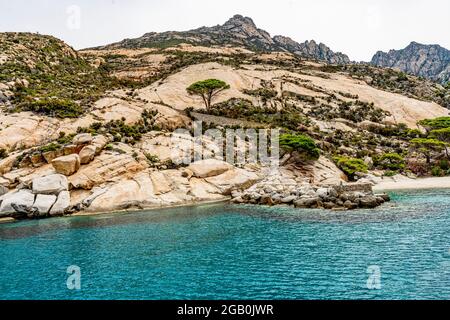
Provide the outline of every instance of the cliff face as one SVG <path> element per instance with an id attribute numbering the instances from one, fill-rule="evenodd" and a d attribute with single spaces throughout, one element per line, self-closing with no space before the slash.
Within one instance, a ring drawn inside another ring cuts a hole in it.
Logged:
<path id="1" fill-rule="evenodd" d="M 413 42 L 402 50 L 391 50 L 387 53 L 379 51 L 374 56 L 371 61 L 371 64 L 381 67 L 386 67 L 397 68 L 407 73 L 437 81 L 444 83 L 450 81 L 450 51 L 438 45 L 424 45 L 416 42 Z"/>
<path id="2" fill-rule="evenodd" d="M 240 46 L 255 51 L 286 51 L 302 57 L 340 64 L 349 63 L 350 59 L 345 55 L 341 53 L 335 53 L 324 44 L 317 44 L 314 40 L 303 43 L 298 43 L 289 38 L 281 36 L 276 36 L 272 38 L 269 33 L 257 27 L 251 18 L 239 15 L 235 15 L 224 24 L 211 27 L 205 27 L 183 32 L 177 32 L 173 31 L 160 33 L 148 33 L 139 38 L 133 39 L 126 39 L 120 42 L 102 47 L 101 49 L 135 48 L 152 47 L 167 47 L 182 43 L 209 46 L 213 45 L 222 46 Z"/>
<path id="3" fill-rule="evenodd" d="M 328 47 L 322 43 L 318 44 L 313 40 L 302 43 L 298 43 L 287 37 L 279 36 L 275 36 L 273 39 L 278 46 L 282 49 L 295 54 L 299 56 L 328 62 L 334 64 L 346 64 L 351 62 L 348 56 L 339 52 L 335 53 Z"/>

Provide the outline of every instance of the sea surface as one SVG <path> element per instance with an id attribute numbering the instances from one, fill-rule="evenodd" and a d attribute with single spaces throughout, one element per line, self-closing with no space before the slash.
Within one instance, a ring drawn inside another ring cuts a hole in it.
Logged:
<path id="1" fill-rule="evenodd" d="M 0 225 L 0 299 L 450 299 L 450 190 L 391 192 L 393 201 L 377 209 L 340 212 L 295 209 L 288 207 L 269 207 L 221 204 L 95 216 L 57 218 Z"/>

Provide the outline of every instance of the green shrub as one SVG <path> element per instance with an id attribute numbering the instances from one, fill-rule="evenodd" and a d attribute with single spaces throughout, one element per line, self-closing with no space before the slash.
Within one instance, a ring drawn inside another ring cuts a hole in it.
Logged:
<path id="1" fill-rule="evenodd" d="M 358 172 L 362 173 L 366 173 L 368 171 L 368 167 L 366 163 L 361 159 L 345 157 L 342 157 L 338 156 L 340 157 L 335 157 L 334 160 L 337 166 L 352 180 L 355 178 L 355 174 Z"/>
<path id="2" fill-rule="evenodd" d="M 51 117 L 66 118 L 76 118 L 83 114 L 83 109 L 79 105 L 74 102 L 69 100 L 59 99 L 42 99 L 23 104 L 20 109 L 24 111 L 31 111 L 40 114 L 46 115 Z"/>
<path id="3" fill-rule="evenodd" d="M 42 153 L 56 151 L 60 149 L 61 147 L 61 145 L 57 143 L 53 142 L 45 146 L 39 148 L 39 151 L 44 152 Z"/>
<path id="4" fill-rule="evenodd" d="M 442 159 L 441 161 L 440 159 L 439 166 L 442 170 L 447 171 L 450 169 L 450 164 L 448 160 L 446 159 Z"/>
<path id="5" fill-rule="evenodd" d="M 421 137 L 422 133 L 419 129 L 408 129 L 406 133 L 406 136 L 409 138 L 417 138 Z"/>
<path id="6" fill-rule="evenodd" d="M 57 143 L 62 144 L 60 145 L 65 145 L 71 143 L 75 134 L 66 135 L 65 132 L 60 132 L 59 138 L 57 139 Z"/>
<path id="7" fill-rule="evenodd" d="M 0 159 L 4 159 L 4 158 L 8 157 L 8 151 L 7 153 L 6 149 L 2 148 L 0 148 Z"/>
<path id="8" fill-rule="evenodd" d="M 394 171 L 399 170 L 403 170 L 405 167 L 405 162 L 404 157 L 397 153 L 387 153 L 385 154 L 384 154 L 379 157 L 375 157 L 374 160 L 376 166 L 383 170 L 392 170 Z"/>
<path id="9" fill-rule="evenodd" d="M 199 112 L 216 116 L 220 116 L 235 119 L 239 119 L 264 124 L 268 124 L 272 127 L 281 127 L 290 130 L 298 130 L 299 126 L 309 125 L 310 121 L 307 117 L 294 107 L 290 106 L 286 106 L 281 110 L 277 110 L 277 108 L 256 106 L 249 100 L 237 98 L 230 98 L 232 99 L 213 105 L 207 110 L 196 110 Z"/>
<path id="10" fill-rule="evenodd" d="M 282 134 L 279 139 L 280 147 L 281 147 L 290 152 L 295 151 L 303 155 L 308 160 L 317 160 L 320 156 L 320 150 L 317 146 L 314 140 L 308 136 L 299 134 L 300 135 L 290 134 Z"/>
<path id="11" fill-rule="evenodd" d="M 399 173 L 396 171 L 387 170 L 389 171 L 385 171 L 384 174 L 385 177 L 391 177 L 396 175 Z"/>
<path id="12" fill-rule="evenodd" d="M 441 177 L 445 175 L 445 172 L 438 166 L 436 166 L 432 168 L 431 173 L 433 176 L 437 177 Z"/>
<path id="13" fill-rule="evenodd" d="M 418 124 L 422 126 L 428 130 L 428 131 L 433 130 L 448 128 L 450 127 L 450 117 L 437 117 L 439 118 L 429 119 L 425 119 L 418 122 Z"/>
<path id="14" fill-rule="evenodd" d="M 145 155 L 147 159 L 150 164 L 154 164 L 160 162 L 159 158 L 158 157 L 158 156 L 153 155 L 149 153 L 145 153 Z"/>

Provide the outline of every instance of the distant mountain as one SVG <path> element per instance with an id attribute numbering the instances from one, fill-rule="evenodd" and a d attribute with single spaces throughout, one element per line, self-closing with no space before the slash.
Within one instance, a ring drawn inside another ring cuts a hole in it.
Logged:
<path id="1" fill-rule="evenodd" d="M 376 53 L 372 59 L 371 64 L 381 67 L 386 67 L 397 68 L 407 73 L 414 75 L 419 76 L 444 83 L 450 81 L 450 51 L 438 45 L 426 45 L 415 42 L 411 42 L 406 48 L 399 50 L 391 50 L 387 53 L 380 51 Z"/>
<path id="2" fill-rule="evenodd" d="M 273 39 L 278 47 L 282 49 L 295 54 L 299 56 L 305 57 L 311 59 L 315 59 L 325 61 L 329 63 L 336 64 L 347 64 L 351 62 L 348 56 L 339 52 L 335 53 L 328 47 L 322 43 L 318 44 L 313 40 L 302 43 L 298 43 L 290 38 L 282 36 L 275 36 Z"/>
<path id="3" fill-rule="evenodd" d="M 162 48 L 176 45 L 181 43 L 185 43 L 208 46 L 214 45 L 227 46 L 240 46 L 255 51 L 287 51 L 302 57 L 320 60 L 335 64 L 342 64 L 349 63 L 350 59 L 345 54 L 339 53 L 335 53 L 324 44 L 318 44 L 314 41 L 307 41 L 304 43 L 298 43 L 289 38 L 281 36 L 276 36 L 272 38 L 269 33 L 257 27 L 251 18 L 239 15 L 235 15 L 224 24 L 211 27 L 203 27 L 196 29 L 182 32 L 172 31 L 160 33 L 146 33 L 142 37 L 133 39 L 126 39 L 117 43 L 97 48 L 100 49 L 124 48 L 160 47 Z"/>

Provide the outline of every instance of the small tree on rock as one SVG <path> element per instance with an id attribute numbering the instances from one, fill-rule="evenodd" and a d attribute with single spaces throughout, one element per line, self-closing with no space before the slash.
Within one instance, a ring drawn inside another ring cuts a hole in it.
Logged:
<path id="1" fill-rule="evenodd" d="M 446 143 L 445 150 L 447 158 L 449 158 L 450 160 L 450 155 L 448 150 L 448 146 L 450 143 L 450 128 L 442 128 L 444 129 L 439 129 L 431 131 L 430 137 L 438 139 L 438 140 L 443 142 Z"/>
<path id="2" fill-rule="evenodd" d="M 410 141 L 412 148 L 416 151 L 423 154 L 425 156 L 427 164 L 431 163 L 431 159 L 434 153 L 438 153 L 444 151 L 447 145 L 447 144 L 443 142 L 436 139 L 432 139 L 426 138 L 428 139 L 420 138 L 415 138 Z"/>
<path id="3" fill-rule="evenodd" d="M 194 83 L 187 88 L 187 92 L 192 95 L 196 95 L 201 97 L 205 103 L 206 109 L 210 109 L 212 100 L 218 94 L 223 91 L 230 88 L 228 84 L 223 81 L 216 79 L 207 79 L 209 80 L 199 81 Z"/>

